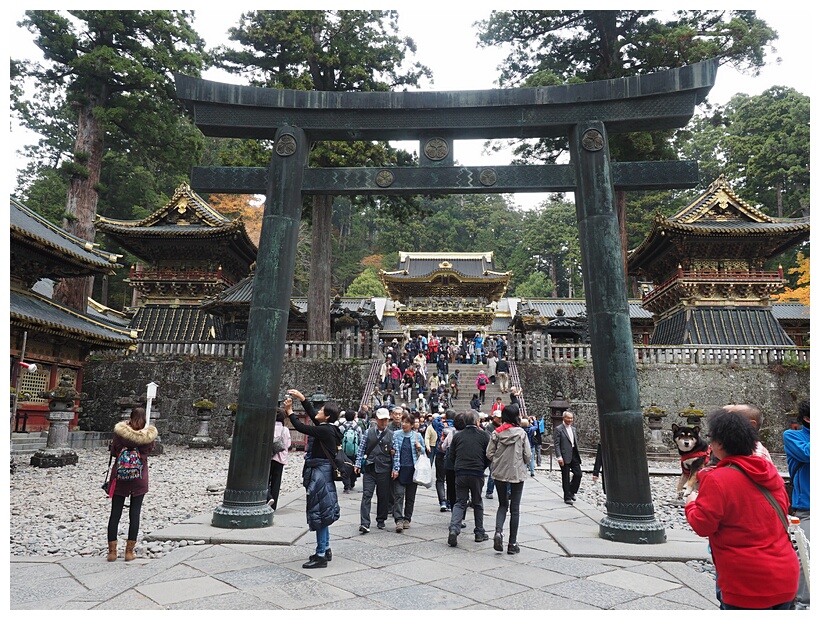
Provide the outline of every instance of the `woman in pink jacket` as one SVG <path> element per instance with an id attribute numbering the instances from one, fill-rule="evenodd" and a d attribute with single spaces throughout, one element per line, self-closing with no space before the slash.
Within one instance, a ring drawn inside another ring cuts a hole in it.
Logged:
<path id="1" fill-rule="evenodd" d="M 708 423 L 712 452 L 719 460 L 718 464 L 699 473 L 699 490 L 689 495 L 685 508 L 687 520 L 699 536 L 708 537 L 717 574 L 717 584 L 721 593 L 721 609 L 789 609 L 797 591 L 799 564 L 783 519 L 787 519 L 788 499 L 782 478 L 772 464 L 754 454 L 758 438 L 756 430 L 744 415 L 724 408 L 709 414 Z M 777 505 L 778 510 L 768 501 L 764 489 Z"/>
<path id="2" fill-rule="evenodd" d="M 275 511 L 277 507 L 281 485 L 283 470 L 288 461 L 289 449 L 291 445 L 291 441 L 290 430 L 284 426 L 285 414 L 284 409 L 280 408 L 277 411 L 277 415 L 274 432 L 268 490 L 268 505 Z"/>

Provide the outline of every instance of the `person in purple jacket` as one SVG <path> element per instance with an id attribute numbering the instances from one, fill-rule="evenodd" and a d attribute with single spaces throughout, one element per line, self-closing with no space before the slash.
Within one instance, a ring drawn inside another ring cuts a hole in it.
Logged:
<path id="1" fill-rule="evenodd" d="M 114 428 L 114 436 L 109 447 L 110 453 L 114 458 L 114 462 L 109 479 L 111 483 L 109 494 L 112 500 L 111 509 L 107 530 L 108 550 L 107 561 L 117 560 L 117 535 L 126 497 L 130 497 L 128 537 L 124 557 L 124 561 L 133 561 L 136 557 L 134 550 L 139 529 L 140 515 L 144 496 L 148 491 L 148 456 L 153 449 L 155 440 L 158 434 L 156 428 L 152 425 L 146 426 L 146 413 L 144 408 L 138 407 L 133 409 L 129 420 L 118 422 Z M 129 480 L 118 479 L 118 458 L 125 448 L 128 452 L 135 448 L 139 460 L 134 462 L 139 475 Z"/>

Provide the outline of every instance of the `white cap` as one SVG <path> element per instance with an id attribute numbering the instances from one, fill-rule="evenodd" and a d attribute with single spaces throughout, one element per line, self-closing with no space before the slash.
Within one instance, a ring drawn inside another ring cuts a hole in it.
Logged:
<path id="1" fill-rule="evenodd" d="M 379 419 L 387 419 L 391 416 L 387 408 L 382 407 L 376 410 L 376 418 Z"/>

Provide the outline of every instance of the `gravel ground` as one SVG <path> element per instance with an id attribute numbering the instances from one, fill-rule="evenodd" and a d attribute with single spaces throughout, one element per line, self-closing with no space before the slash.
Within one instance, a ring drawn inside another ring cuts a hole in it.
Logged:
<path id="1" fill-rule="evenodd" d="M 100 488 L 108 465 L 108 454 L 105 448 L 77 450 L 78 465 L 59 468 L 38 468 L 30 466 L 26 457 L 16 458 L 17 470 L 10 477 L 10 553 L 15 556 L 45 556 L 106 555 L 105 533 L 111 503 Z M 150 491 L 143 506 L 137 555 L 141 557 L 160 557 L 175 547 L 197 543 L 193 541 L 142 543 L 142 535 L 214 509 L 221 502 L 229 463 L 230 451 L 223 449 L 190 449 L 186 447 L 165 445 L 165 454 L 150 458 Z M 676 476 L 652 476 L 650 480 L 657 518 L 668 529 L 688 529 L 682 506 L 675 499 Z M 301 488 L 302 452 L 292 452 L 284 472 L 281 493 L 285 494 Z M 600 482 L 594 483 L 586 473 L 578 497 L 605 512 L 605 499 Z M 560 470 L 538 472 L 560 485 Z M 126 537 L 128 520 L 125 513 L 120 523 L 120 540 Z M 693 563 L 700 570 L 711 571 L 711 564 Z M 650 463 L 650 466 L 675 467 L 667 463 Z"/>

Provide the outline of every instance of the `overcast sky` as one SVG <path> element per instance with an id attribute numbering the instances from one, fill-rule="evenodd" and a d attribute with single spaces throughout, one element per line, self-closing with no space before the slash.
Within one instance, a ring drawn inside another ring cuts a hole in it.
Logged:
<path id="1" fill-rule="evenodd" d="M 488 18 L 491 8 L 498 8 L 498 4 L 481 1 L 458 3 L 459 8 L 438 9 L 434 3 L 398 3 L 400 33 L 416 40 L 417 52 L 413 58 L 430 67 L 433 73 L 433 83 L 424 85 L 423 90 L 459 90 L 496 88 L 497 67 L 506 54 L 503 49 L 477 48 L 474 22 Z M 774 85 L 790 86 L 803 93 L 810 94 L 810 42 L 813 36 L 811 10 L 789 10 L 789 3 L 780 3 L 776 6 L 769 4 L 757 8 L 758 16 L 779 32 L 779 37 L 775 44 L 777 51 L 758 77 L 743 76 L 730 66 L 722 66 L 718 71 L 716 83 L 709 96 L 710 102 L 724 104 L 737 92 L 755 95 Z M 244 8 L 210 8 L 214 3 L 207 3 L 208 8 L 197 9 L 194 26 L 210 47 L 227 42 L 227 28 L 236 25 L 243 10 L 250 10 L 254 5 Z M 454 146 L 454 156 L 461 165 L 498 165 L 509 163 L 510 153 L 483 154 L 482 141 L 458 141 Z M 40 60 L 42 56 L 32 42 L 32 35 L 15 25 L 23 16 L 23 12 L 6 10 L 11 31 L 6 43 L 11 45 L 10 56 L 17 58 L 24 57 Z M 211 69 L 202 76 L 208 79 L 241 83 L 241 78 Z M 26 140 L 19 130 L 13 126 L 10 144 L 12 148 L 7 152 L 11 155 Z M 516 196 L 516 203 L 528 207 L 543 199 L 543 195 L 522 195 Z M 409 150 L 417 149 L 417 142 L 401 145 Z M 310 8 L 326 8 L 312 3 Z M 11 168 L 19 168 L 19 159 Z M 10 190 L 15 185 L 12 178 Z M 450 7 L 457 3 L 446 3 Z"/>

